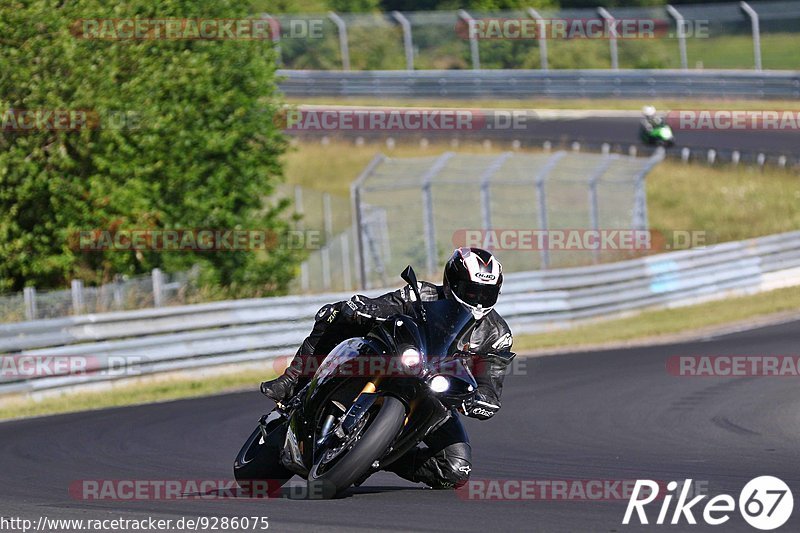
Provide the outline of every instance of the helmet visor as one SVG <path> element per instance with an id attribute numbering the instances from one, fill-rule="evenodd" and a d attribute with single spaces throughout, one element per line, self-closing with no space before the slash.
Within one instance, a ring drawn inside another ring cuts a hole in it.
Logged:
<path id="1" fill-rule="evenodd" d="M 480 305 L 484 308 L 488 308 L 494 306 L 498 298 L 500 287 L 496 283 L 495 285 L 483 284 L 470 281 L 458 281 L 451 284 L 451 289 L 458 298 L 469 305 L 474 306 Z"/>

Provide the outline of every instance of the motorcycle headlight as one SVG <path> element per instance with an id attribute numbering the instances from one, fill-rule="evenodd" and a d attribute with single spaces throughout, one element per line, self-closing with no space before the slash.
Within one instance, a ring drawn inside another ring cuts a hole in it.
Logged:
<path id="1" fill-rule="evenodd" d="M 400 358 L 402 363 L 407 367 L 413 367 L 419 364 L 422 360 L 421 353 L 417 349 L 412 347 L 407 347 L 402 353 Z"/>
<path id="2" fill-rule="evenodd" d="M 448 390 L 450 386 L 450 381 L 446 376 L 440 375 L 435 375 L 429 383 L 431 390 L 436 393 L 440 393 L 444 392 Z"/>

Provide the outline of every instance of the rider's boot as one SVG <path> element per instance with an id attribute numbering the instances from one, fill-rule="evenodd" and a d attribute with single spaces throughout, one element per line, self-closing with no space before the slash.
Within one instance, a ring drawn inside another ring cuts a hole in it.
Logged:
<path id="1" fill-rule="evenodd" d="M 262 382 L 260 388 L 261 392 L 269 398 L 276 402 L 283 402 L 289 399 L 293 396 L 299 378 L 286 373 L 273 380 Z"/>

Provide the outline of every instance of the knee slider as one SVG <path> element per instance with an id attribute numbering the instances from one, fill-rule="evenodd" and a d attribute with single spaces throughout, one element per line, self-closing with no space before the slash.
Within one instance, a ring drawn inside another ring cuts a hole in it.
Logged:
<path id="1" fill-rule="evenodd" d="M 439 461 L 440 470 L 444 477 L 439 488 L 457 488 L 466 483 L 469 479 L 472 468 L 471 461 L 471 449 L 469 443 L 456 443 L 442 450 L 442 455 Z"/>

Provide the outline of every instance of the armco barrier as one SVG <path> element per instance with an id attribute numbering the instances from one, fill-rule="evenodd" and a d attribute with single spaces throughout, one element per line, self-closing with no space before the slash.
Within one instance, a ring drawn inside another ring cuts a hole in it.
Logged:
<path id="1" fill-rule="evenodd" d="M 292 354 L 309 330 L 315 313 L 323 304 L 349 297 L 346 293 L 327 294 L 230 301 L 187 306 L 121 312 L 17 323 L 0 324 L 0 351 L 5 358 L 17 355 L 42 356 L 81 356 L 93 359 L 101 369 L 112 361 L 127 360 L 139 375 L 237 362 L 264 360 Z M 671 252 L 637 259 L 595 266 L 508 274 L 498 309 L 516 332 L 529 332 L 567 325 L 570 321 L 616 314 L 636 309 L 683 305 L 738 294 L 751 293 L 775 287 L 800 284 L 800 231 L 737 242 L 730 242 L 698 249 Z M 24 380 L 4 372 L 0 376 L 0 394 L 51 389 L 114 378 L 104 373 L 68 376 L 52 375 Z M 376 295 L 382 291 L 369 291 L 367 295 Z"/>
<path id="2" fill-rule="evenodd" d="M 509 99 L 538 97 L 587 98 L 642 98 L 661 97 L 670 98 L 693 97 L 775 99 L 792 99 L 800 97 L 800 71 L 784 71 L 706 70 L 702 71 L 664 70 L 516 70 L 329 71 L 293 70 L 279 70 L 281 91 L 292 97 L 333 97 L 442 98 L 470 98 Z"/>

